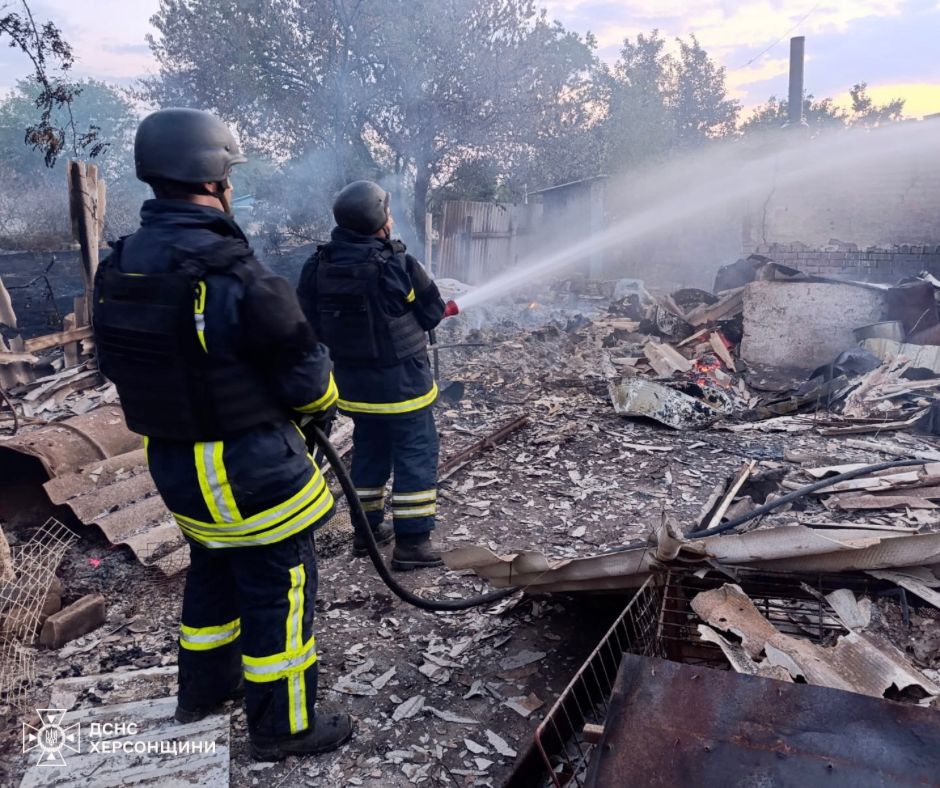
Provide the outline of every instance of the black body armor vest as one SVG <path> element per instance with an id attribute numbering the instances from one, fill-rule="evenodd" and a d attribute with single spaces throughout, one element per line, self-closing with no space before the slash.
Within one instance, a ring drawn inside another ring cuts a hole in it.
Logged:
<path id="1" fill-rule="evenodd" d="M 259 425 L 284 421 L 286 414 L 269 389 L 260 370 L 234 358 L 215 358 L 205 352 L 199 341 L 194 320 L 199 281 L 206 275 L 205 263 L 183 261 L 173 273 L 151 275 L 125 274 L 119 268 L 121 245 L 119 241 L 112 255 L 99 266 L 95 287 L 94 324 L 97 354 L 101 372 L 116 385 L 129 429 L 151 437 L 190 442 L 217 440 Z M 229 273 L 247 283 L 253 275 L 246 265 L 235 263 L 228 268 L 213 266 L 212 273 Z"/>
<path id="2" fill-rule="evenodd" d="M 381 291 L 381 268 L 386 262 L 378 249 L 363 263 L 337 265 L 330 262 L 328 251 L 322 247 L 318 250 L 316 278 L 317 306 L 317 330 L 323 342 L 328 346 L 332 358 L 341 363 L 357 366 L 392 366 L 427 351 L 427 335 L 410 308 L 402 315 L 391 315 L 387 306 L 388 296 Z"/>

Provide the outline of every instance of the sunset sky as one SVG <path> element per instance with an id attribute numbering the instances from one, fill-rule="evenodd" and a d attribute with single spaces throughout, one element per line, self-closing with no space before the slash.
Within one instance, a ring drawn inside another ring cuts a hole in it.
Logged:
<path id="1" fill-rule="evenodd" d="M 853 83 L 865 81 L 878 102 L 897 96 L 906 99 L 906 114 L 915 118 L 940 111 L 940 59 L 936 55 L 940 24 L 940 0 L 796 0 L 789 2 L 761 0 L 541 0 L 551 17 L 580 32 L 591 31 L 597 37 L 600 57 L 614 62 L 623 38 L 658 28 L 667 37 L 695 34 L 708 52 L 727 68 L 727 85 L 747 109 L 764 101 L 770 94 L 786 95 L 788 40 L 791 35 L 806 35 L 806 88 L 818 98 L 830 96 L 844 102 Z M 53 19 L 73 45 L 78 61 L 74 73 L 126 84 L 156 69 L 144 37 L 150 31 L 149 18 L 158 6 L 158 0 L 39 0 L 30 3 L 38 20 Z M 27 75 L 28 65 L 23 57 L 5 46 L 0 49 L 0 91 L 5 92 L 17 78 Z M 19 5 L 15 0 L 0 0 L 0 7 Z"/>

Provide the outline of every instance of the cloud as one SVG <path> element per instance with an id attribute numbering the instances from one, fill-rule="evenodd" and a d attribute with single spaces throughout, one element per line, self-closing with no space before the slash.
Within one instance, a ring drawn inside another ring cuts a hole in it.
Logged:
<path id="1" fill-rule="evenodd" d="M 878 104 L 883 104 L 896 98 L 905 99 L 904 112 L 905 117 L 919 118 L 940 112 L 940 82 L 908 82 L 904 83 L 870 84 L 867 89 L 868 95 Z M 834 97 L 835 102 L 841 106 L 851 107 L 851 99 L 848 89 Z"/>
<path id="2" fill-rule="evenodd" d="M 579 29 L 591 28 L 602 42 L 619 38 L 621 30 L 661 28 L 666 36 L 694 34 L 709 51 L 723 59 L 727 55 L 752 47 L 754 51 L 789 35 L 843 32 L 855 21 L 875 17 L 897 16 L 907 0 L 765 0 L 701 0 L 691 3 L 680 0 L 622 0 L 618 2 L 592 2 L 588 0 L 542 0 L 549 14 Z"/>
<path id="3" fill-rule="evenodd" d="M 736 98 L 743 99 L 747 93 L 743 87 L 776 79 L 788 73 L 789 65 L 788 58 L 773 58 L 765 57 L 744 68 L 739 68 L 726 73 L 726 85 L 731 95 Z"/>

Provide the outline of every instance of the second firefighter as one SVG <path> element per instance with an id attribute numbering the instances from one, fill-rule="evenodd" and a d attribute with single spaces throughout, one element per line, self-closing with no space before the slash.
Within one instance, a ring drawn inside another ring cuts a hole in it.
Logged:
<path id="1" fill-rule="evenodd" d="M 371 181 L 354 181 L 340 192 L 332 208 L 336 224 L 329 243 L 319 247 L 302 271 L 298 293 L 303 310 L 331 352 L 339 395 L 338 408 L 354 420 L 352 479 L 378 544 L 386 544 L 395 538 L 391 568 L 401 571 L 441 565 L 441 558 L 431 545 L 430 535 L 435 526 L 437 469 L 439 446 L 432 406 L 439 392 L 427 357 L 428 331 L 436 327 L 445 314 L 445 305 L 434 282 L 401 242 L 391 239 L 392 219 L 387 191 Z M 391 475 L 393 479 L 391 502 L 394 529 L 384 524 L 386 485 Z M 353 549 L 355 555 L 366 555 L 365 544 L 356 537 Z"/>

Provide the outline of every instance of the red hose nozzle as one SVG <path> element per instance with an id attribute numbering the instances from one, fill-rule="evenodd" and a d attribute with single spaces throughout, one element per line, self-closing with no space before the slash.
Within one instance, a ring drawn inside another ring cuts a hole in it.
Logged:
<path id="1" fill-rule="evenodd" d="M 459 307 L 455 300 L 450 300 L 446 303 L 444 313 L 444 317 L 448 317 L 455 316 L 460 312 Z"/>

